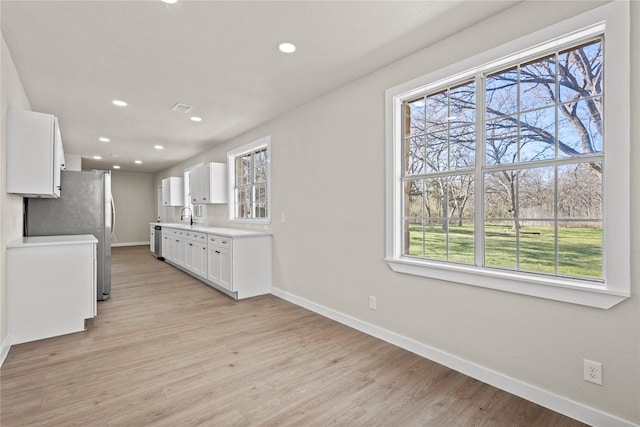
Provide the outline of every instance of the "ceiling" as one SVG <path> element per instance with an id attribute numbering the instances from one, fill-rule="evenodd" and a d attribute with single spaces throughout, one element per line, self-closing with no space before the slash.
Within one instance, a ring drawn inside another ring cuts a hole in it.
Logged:
<path id="1" fill-rule="evenodd" d="M 59 119 L 65 153 L 83 155 L 83 168 L 111 169 L 116 163 L 124 171 L 155 173 L 201 152 L 213 145 L 230 139 L 268 120 L 444 38 L 513 5 L 514 1 L 180 1 L 171 5 L 158 0 L 136 1 L 15 1 L 2 0 L 0 4 L 1 28 L 33 110 L 55 114 Z M 284 41 L 295 43 L 297 50 L 289 55 L 279 52 L 276 46 Z M 188 114 L 170 110 L 176 102 L 194 106 Z M 111 103 L 115 99 L 125 100 L 129 106 L 119 108 Z M 193 115 L 203 118 L 201 122 L 190 121 Z M 108 137 L 110 142 L 100 142 L 99 137 Z"/>

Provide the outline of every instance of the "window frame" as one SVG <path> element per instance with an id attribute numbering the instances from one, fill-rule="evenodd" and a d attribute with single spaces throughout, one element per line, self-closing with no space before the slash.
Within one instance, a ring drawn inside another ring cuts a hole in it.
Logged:
<path id="1" fill-rule="evenodd" d="M 240 223 L 271 224 L 271 136 L 267 136 L 232 150 L 227 153 L 228 169 L 229 207 L 229 220 L 233 222 Z M 262 218 L 242 218 L 236 217 L 236 158 L 263 150 L 266 149 L 267 155 L 266 186 L 266 216 Z"/>
<path id="2" fill-rule="evenodd" d="M 625 2 L 613 2 L 541 30 L 387 90 L 385 94 L 386 130 L 386 214 L 385 259 L 393 271 L 437 279 L 600 308 L 609 308 L 630 297 L 630 169 L 629 165 L 630 141 L 629 91 L 630 79 L 629 36 L 629 5 Z M 403 139 L 402 108 L 404 101 L 496 70 L 543 55 L 548 51 L 570 43 L 577 43 L 598 34 L 604 34 L 605 95 L 609 101 L 604 121 L 604 140 L 606 144 L 603 219 L 603 269 L 604 283 L 533 273 L 488 268 L 480 266 L 434 261 L 403 256 L 402 197 L 402 143 Z"/>

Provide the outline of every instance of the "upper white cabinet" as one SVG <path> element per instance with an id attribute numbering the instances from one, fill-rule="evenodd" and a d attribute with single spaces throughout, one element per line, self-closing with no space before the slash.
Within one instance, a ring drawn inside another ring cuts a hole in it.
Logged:
<path id="1" fill-rule="evenodd" d="M 14 109 L 9 109 L 7 157 L 7 192 L 32 197 L 54 198 L 60 196 L 60 170 L 65 168 L 63 147 L 57 118 L 50 114 Z"/>
<path id="2" fill-rule="evenodd" d="M 223 163 L 210 162 L 191 170 L 189 184 L 192 204 L 212 204 L 227 203 L 228 199 L 227 178 L 227 165 Z"/>
<path id="3" fill-rule="evenodd" d="M 162 206 L 184 206 L 184 181 L 182 177 L 170 177 L 162 180 Z"/>

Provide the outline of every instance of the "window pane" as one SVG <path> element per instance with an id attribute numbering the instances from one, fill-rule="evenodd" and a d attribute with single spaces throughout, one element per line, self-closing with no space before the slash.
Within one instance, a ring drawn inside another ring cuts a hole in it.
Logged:
<path id="1" fill-rule="evenodd" d="M 602 94 L 603 73 L 602 60 L 602 41 L 599 40 L 568 50 L 558 53 L 558 65 L 560 92 L 560 98 L 561 102 L 571 101 L 590 96 L 594 96 Z"/>
<path id="2" fill-rule="evenodd" d="M 406 255 L 422 257 L 424 256 L 424 232 L 422 219 L 407 219 L 403 221 L 404 233 L 404 246 L 403 255 Z"/>
<path id="3" fill-rule="evenodd" d="M 515 222 L 511 221 L 485 221 L 485 265 L 491 267 L 497 267 L 515 269 L 517 266 L 516 237 Z"/>
<path id="4" fill-rule="evenodd" d="M 407 103 L 405 105 L 407 117 L 405 124 L 405 135 L 420 135 L 425 133 L 426 122 L 425 121 L 425 99 L 423 98 Z"/>
<path id="5" fill-rule="evenodd" d="M 516 193 L 517 171 L 499 171 L 501 172 L 486 173 L 484 177 L 485 213 L 485 218 L 492 219 L 513 219 L 515 215 L 516 201 Z"/>
<path id="6" fill-rule="evenodd" d="M 520 116 L 520 161 L 533 161 L 551 159 L 555 159 L 555 126 L 556 120 L 555 111 L 555 107 L 550 107 L 525 113 Z"/>
<path id="7" fill-rule="evenodd" d="M 450 132 L 450 169 L 456 169 L 473 167 L 475 164 L 475 126 L 471 125 L 472 126 L 464 126 L 453 129 Z"/>
<path id="8" fill-rule="evenodd" d="M 449 91 L 450 105 L 450 115 L 448 118 L 449 124 L 451 127 L 463 124 L 475 123 L 475 82 L 472 82 L 453 88 Z"/>
<path id="9" fill-rule="evenodd" d="M 418 180 L 412 180 L 404 182 L 404 216 L 414 218 L 422 218 L 424 215 L 423 211 L 424 207 L 424 181 L 420 179 Z"/>
<path id="10" fill-rule="evenodd" d="M 426 172 L 425 156 L 426 144 L 424 135 L 417 137 L 412 137 L 405 140 L 405 148 L 404 152 L 405 158 L 405 169 L 404 174 L 409 175 L 422 174 Z"/>
<path id="11" fill-rule="evenodd" d="M 425 221 L 424 230 L 425 228 L 425 257 L 429 259 L 446 261 L 447 257 L 447 248 L 446 250 L 447 233 L 445 229 L 443 218 L 438 218 L 436 219 L 430 219 Z"/>
<path id="12" fill-rule="evenodd" d="M 562 275 L 586 278 L 602 279 L 602 223 L 599 221 L 572 222 L 564 221 L 560 221 L 558 228 L 558 273 Z"/>
<path id="13" fill-rule="evenodd" d="M 487 122 L 486 129 L 486 164 L 490 166 L 495 165 L 512 163 L 517 161 L 518 134 L 517 121 L 512 117 L 508 117 Z"/>
<path id="14" fill-rule="evenodd" d="M 519 171 L 518 192 L 518 215 L 521 220 L 526 219 L 545 219 L 554 220 L 555 214 L 555 176 L 553 167 L 527 169 Z"/>
<path id="15" fill-rule="evenodd" d="M 531 271 L 551 274 L 555 273 L 555 229 L 553 221 L 520 221 L 518 232 L 519 236 L 519 270 Z"/>
<path id="16" fill-rule="evenodd" d="M 469 174 L 465 175 L 455 176 L 449 178 L 447 184 L 447 194 L 448 212 L 446 216 L 449 217 L 452 223 L 456 223 L 461 226 L 464 219 L 472 219 L 474 215 L 474 184 L 473 175 Z"/>
<path id="17" fill-rule="evenodd" d="M 267 165 L 268 167 L 267 154 L 266 149 L 255 152 L 254 156 L 255 182 L 267 182 Z"/>
<path id="18" fill-rule="evenodd" d="M 475 264 L 474 251 L 474 226 L 472 220 L 461 220 L 452 218 L 449 221 L 448 235 L 449 261 L 470 264 Z"/>
<path id="19" fill-rule="evenodd" d="M 428 134 L 426 141 L 426 172 L 443 171 L 447 170 L 448 158 L 448 132 L 442 132 L 434 134 Z"/>
<path id="20" fill-rule="evenodd" d="M 602 189 L 602 163 L 596 162 L 592 163 L 582 163 L 571 165 L 558 166 L 558 214 L 560 218 L 585 219 L 602 219 L 602 208 L 603 204 Z"/>
<path id="21" fill-rule="evenodd" d="M 550 56 L 521 66 L 520 71 L 520 106 L 521 110 L 526 110 L 535 109 L 555 104 L 556 95 L 555 94 L 555 63 L 554 56 Z"/>
<path id="22" fill-rule="evenodd" d="M 427 97 L 425 106 L 426 112 L 426 132 L 435 132 L 448 129 L 448 100 L 446 92 L 440 92 Z"/>
<path id="23" fill-rule="evenodd" d="M 486 108 L 487 118 L 492 118 L 500 116 L 511 115 L 516 113 L 518 104 L 517 73 L 516 67 L 504 71 L 487 76 L 486 81 Z"/>
<path id="24" fill-rule="evenodd" d="M 447 178 L 443 178 L 425 179 L 426 186 L 425 209 L 425 216 L 429 218 L 443 218 L 446 214 L 446 199 L 445 194 Z"/>
<path id="25" fill-rule="evenodd" d="M 584 100 L 574 103 L 559 105 L 559 111 L 558 132 L 560 149 L 559 156 L 566 157 L 583 154 L 601 153 L 603 149 L 601 110 L 602 111 L 602 98 L 593 98 L 595 99 Z"/>

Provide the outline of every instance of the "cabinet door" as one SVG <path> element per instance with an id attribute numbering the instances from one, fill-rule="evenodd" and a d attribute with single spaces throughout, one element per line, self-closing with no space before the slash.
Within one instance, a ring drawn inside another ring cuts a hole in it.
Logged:
<path id="1" fill-rule="evenodd" d="M 230 248 L 224 247 L 219 247 L 220 254 L 219 259 L 220 265 L 219 282 L 218 280 L 219 285 L 233 292 L 232 269 L 232 253 Z"/>
<path id="2" fill-rule="evenodd" d="M 193 260 L 193 273 L 203 278 L 207 278 L 207 248 L 205 244 L 198 242 L 193 244 L 194 257 Z"/>
<path id="3" fill-rule="evenodd" d="M 152 252 L 154 251 L 155 241 L 155 230 L 153 226 L 151 226 L 150 229 L 150 251 Z"/>
<path id="4" fill-rule="evenodd" d="M 166 259 L 171 260 L 171 253 L 170 248 L 173 240 L 167 235 L 163 235 L 162 248 L 162 256 Z"/>
<path id="5" fill-rule="evenodd" d="M 217 284 L 219 283 L 220 271 L 220 251 L 218 247 L 210 244 L 208 251 L 208 261 L 207 276 L 208 280 Z"/>
<path id="6" fill-rule="evenodd" d="M 203 173 L 202 167 L 197 167 L 190 172 L 189 183 L 190 191 L 190 195 L 192 204 L 201 204 L 200 200 L 202 197 L 202 193 L 203 193 L 201 184 Z"/>
<path id="7" fill-rule="evenodd" d="M 185 252 L 184 259 L 184 267 L 190 271 L 194 272 L 194 244 L 193 242 L 188 240 L 184 240 L 184 248 Z"/>
<path id="8" fill-rule="evenodd" d="M 185 262 L 185 242 L 181 237 L 177 237 L 176 240 L 176 260 L 177 262 L 180 266 L 184 266 Z"/>

